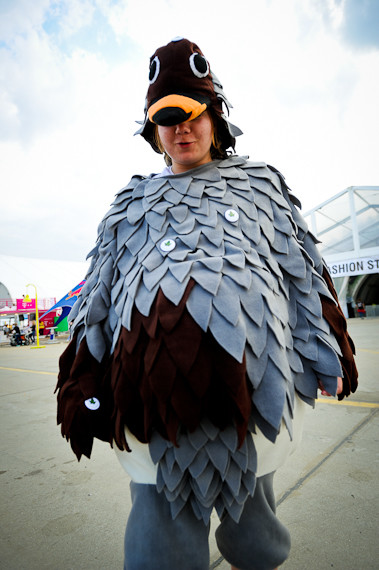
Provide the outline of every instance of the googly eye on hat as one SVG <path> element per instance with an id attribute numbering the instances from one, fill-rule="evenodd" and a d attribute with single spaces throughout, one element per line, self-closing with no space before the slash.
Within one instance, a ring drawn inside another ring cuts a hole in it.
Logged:
<path id="1" fill-rule="evenodd" d="M 228 121 L 223 111 L 223 105 L 228 113 L 231 106 L 224 93 L 222 85 L 211 70 L 210 65 L 204 54 L 196 44 L 179 36 L 166 45 L 157 49 L 150 59 L 148 78 L 149 85 L 146 98 L 144 121 L 139 122 L 143 126 L 134 134 L 141 134 L 156 152 L 162 153 L 156 144 L 155 133 L 155 125 L 170 126 L 195 119 L 207 109 L 212 110 L 212 115 L 217 124 L 217 132 L 224 150 L 235 147 L 235 137 L 243 133 L 240 129 Z"/>

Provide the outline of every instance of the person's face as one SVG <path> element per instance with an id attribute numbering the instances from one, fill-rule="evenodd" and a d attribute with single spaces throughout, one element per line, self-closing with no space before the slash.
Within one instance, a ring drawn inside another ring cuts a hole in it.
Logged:
<path id="1" fill-rule="evenodd" d="M 158 134 L 165 150 L 172 160 L 172 169 L 175 174 L 181 173 L 211 161 L 212 160 L 210 151 L 212 140 L 213 126 L 209 113 L 206 111 L 198 117 L 191 121 L 172 126 L 158 126 Z"/>

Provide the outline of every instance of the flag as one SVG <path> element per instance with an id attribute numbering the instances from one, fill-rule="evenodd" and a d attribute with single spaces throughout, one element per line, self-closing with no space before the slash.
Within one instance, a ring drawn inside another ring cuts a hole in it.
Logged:
<path id="1" fill-rule="evenodd" d="M 62 313 L 55 325 L 59 324 L 64 318 L 68 315 L 77 299 L 80 292 L 82 288 L 85 283 L 85 280 L 83 280 L 71 290 L 52 307 L 42 315 L 39 319 L 40 320 L 46 315 L 50 312 L 59 308 L 63 308 Z"/>

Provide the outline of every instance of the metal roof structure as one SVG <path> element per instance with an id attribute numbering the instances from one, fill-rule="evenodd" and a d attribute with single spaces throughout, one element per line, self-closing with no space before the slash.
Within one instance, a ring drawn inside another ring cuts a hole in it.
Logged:
<path id="1" fill-rule="evenodd" d="M 375 305 L 379 304 L 379 186 L 351 186 L 319 205 L 304 214 L 310 229 L 320 242 L 320 250 L 326 262 L 337 289 L 342 307 L 348 312 L 347 305 L 361 299 L 368 305 L 374 305 L 373 315 L 377 312 Z"/>

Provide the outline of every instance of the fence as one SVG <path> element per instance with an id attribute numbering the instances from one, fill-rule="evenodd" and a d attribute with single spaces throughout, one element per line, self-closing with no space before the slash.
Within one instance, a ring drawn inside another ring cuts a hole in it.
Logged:
<path id="1" fill-rule="evenodd" d="M 0 312 L 5 313 L 13 314 L 18 313 L 16 314 L 24 313 L 24 311 L 17 311 L 17 304 L 16 299 L 5 298 L 7 299 L 0 299 Z M 56 300 L 55 298 L 42 298 L 38 300 L 38 311 L 45 311 L 51 308 L 55 304 Z M 25 313 L 31 312 L 35 312 L 34 308 L 33 311 L 25 311 Z"/>

